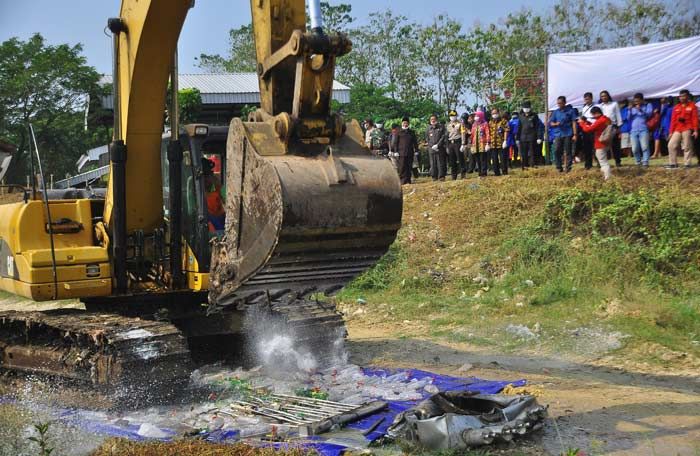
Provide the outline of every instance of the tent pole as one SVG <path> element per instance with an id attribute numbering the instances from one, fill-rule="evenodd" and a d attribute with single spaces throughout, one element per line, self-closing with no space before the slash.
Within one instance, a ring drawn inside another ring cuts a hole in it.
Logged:
<path id="1" fill-rule="evenodd" d="M 547 165 L 550 157 L 549 142 L 548 126 L 549 122 L 549 111 L 548 88 L 548 55 L 549 54 L 545 53 L 544 70 L 544 109 L 544 114 L 545 122 L 543 147 L 544 153 L 544 161 Z"/>

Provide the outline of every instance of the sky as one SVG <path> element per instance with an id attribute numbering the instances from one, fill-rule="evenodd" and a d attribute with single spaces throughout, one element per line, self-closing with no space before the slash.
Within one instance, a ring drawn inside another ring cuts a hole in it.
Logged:
<path id="1" fill-rule="evenodd" d="M 104 33 L 107 18 L 118 15 L 120 0 L 0 0 L 0 43 L 11 37 L 26 39 L 39 31 L 50 44 L 82 44 L 87 62 L 102 73 L 111 73 L 111 38 Z M 180 37 L 179 48 L 180 73 L 201 73 L 194 58 L 202 54 L 226 54 L 228 43 L 228 30 L 250 22 L 250 6 L 247 0 L 196 0 L 195 6 L 189 13 Z M 331 0 L 330 4 L 347 3 L 352 5 L 352 15 L 361 22 L 372 12 L 389 8 L 396 14 L 402 14 L 417 22 L 427 22 L 436 15 L 448 12 L 451 17 L 461 21 L 466 29 L 478 21 L 483 24 L 489 23 L 527 6 L 537 11 L 544 11 L 554 4 L 556 0 L 503 0 L 480 2 L 453 2 L 449 1 L 433 2 L 422 0 L 394 0 L 382 1 L 360 0 Z"/>

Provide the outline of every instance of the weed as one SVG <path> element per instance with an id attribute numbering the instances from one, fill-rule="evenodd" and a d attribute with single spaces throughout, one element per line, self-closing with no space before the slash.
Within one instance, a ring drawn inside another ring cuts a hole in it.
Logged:
<path id="1" fill-rule="evenodd" d="M 27 438 L 28 440 L 36 443 L 39 447 L 39 456 L 50 456 L 54 449 L 49 446 L 48 437 L 48 433 L 50 425 L 49 421 L 44 423 L 35 423 L 34 428 L 39 436 L 31 436 Z"/>

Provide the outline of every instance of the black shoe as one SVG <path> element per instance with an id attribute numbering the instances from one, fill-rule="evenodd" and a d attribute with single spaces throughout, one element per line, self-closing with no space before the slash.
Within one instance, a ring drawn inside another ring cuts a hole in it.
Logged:
<path id="1" fill-rule="evenodd" d="M 557 168 L 558 172 L 562 173 L 564 172 L 563 168 Z"/>
<path id="2" fill-rule="evenodd" d="M 466 174 L 464 171 L 461 175 L 462 180 L 463 179 L 466 179 Z"/>
<path id="3" fill-rule="evenodd" d="M 692 165 L 684 165 L 685 170 L 686 169 L 689 169 L 693 167 Z"/>
<path id="4" fill-rule="evenodd" d="M 663 167 L 666 169 L 678 169 L 678 165 L 676 164 L 668 164 Z M 688 167 L 687 165 L 686 167 Z"/>
<path id="5" fill-rule="evenodd" d="M 439 181 L 444 182 L 445 181 L 445 177 L 442 177 L 438 179 Z"/>

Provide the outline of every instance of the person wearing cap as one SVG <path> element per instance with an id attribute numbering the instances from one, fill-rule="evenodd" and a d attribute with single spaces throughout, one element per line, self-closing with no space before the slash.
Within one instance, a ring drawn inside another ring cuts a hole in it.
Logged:
<path id="1" fill-rule="evenodd" d="M 508 173 L 508 166 L 509 158 L 507 148 L 507 138 L 509 131 L 509 127 L 508 120 L 502 117 L 499 109 L 495 107 L 491 110 L 491 119 L 488 124 L 491 137 L 490 142 L 491 148 L 489 153 L 492 170 L 496 176 L 500 176 L 501 172 L 506 176 Z"/>
<path id="2" fill-rule="evenodd" d="M 446 129 L 438 120 L 438 116 L 434 114 L 429 117 L 429 125 L 426 131 L 426 141 L 428 149 L 430 165 L 430 173 L 433 181 L 444 181 L 447 170 L 447 156 L 445 148 L 446 136 Z"/>
<path id="3" fill-rule="evenodd" d="M 398 165 L 401 184 L 410 184 L 411 180 L 414 157 L 418 152 L 418 142 L 415 134 L 409 126 L 409 118 L 405 116 L 402 120 L 401 127 L 392 139 L 392 144 L 391 148 L 399 154 L 398 159 Z"/>
<path id="4" fill-rule="evenodd" d="M 462 144 L 462 124 L 459 119 L 456 111 L 453 110 L 449 112 L 449 119 L 450 121 L 447 126 L 447 151 L 452 178 L 454 180 L 456 180 L 459 174 L 463 180 L 466 176 L 466 169 L 464 156 L 461 150 Z"/>
<path id="5" fill-rule="evenodd" d="M 518 159 L 518 153 L 517 140 L 519 129 L 520 124 L 519 119 L 519 114 L 517 111 L 513 111 L 508 122 L 509 129 L 508 134 L 506 140 L 506 145 L 509 158 L 512 162 Z"/>
<path id="6" fill-rule="evenodd" d="M 518 119 L 519 125 L 516 144 L 520 152 L 521 164 L 521 169 L 524 170 L 530 167 L 536 167 L 536 152 L 539 148 L 536 146 L 542 144 L 542 128 L 540 128 L 541 121 L 537 115 L 532 111 L 531 102 L 527 100 L 523 102 L 521 112 Z"/>
<path id="7" fill-rule="evenodd" d="M 484 178 L 487 174 L 488 164 L 488 153 L 490 150 L 490 142 L 491 140 L 488 122 L 486 122 L 484 113 L 481 111 L 477 111 L 474 116 L 474 122 L 472 126 L 471 137 L 471 151 L 473 155 L 475 155 L 478 162 L 479 170 L 479 176 Z"/>
<path id="8" fill-rule="evenodd" d="M 218 178 L 214 173 L 215 162 L 203 157 L 202 160 L 202 171 L 204 178 L 204 186 L 207 204 L 207 214 L 208 228 L 209 232 L 213 233 L 225 230 L 225 212 L 224 203 L 221 191 L 221 184 Z"/>
<path id="9" fill-rule="evenodd" d="M 374 127 L 371 131 L 370 136 L 370 143 L 369 148 L 377 155 L 385 155 L 388 149 L 387 142 L 387 136 L 385 131 L 383 128 L 383 121 L 377 120 Z"/>

